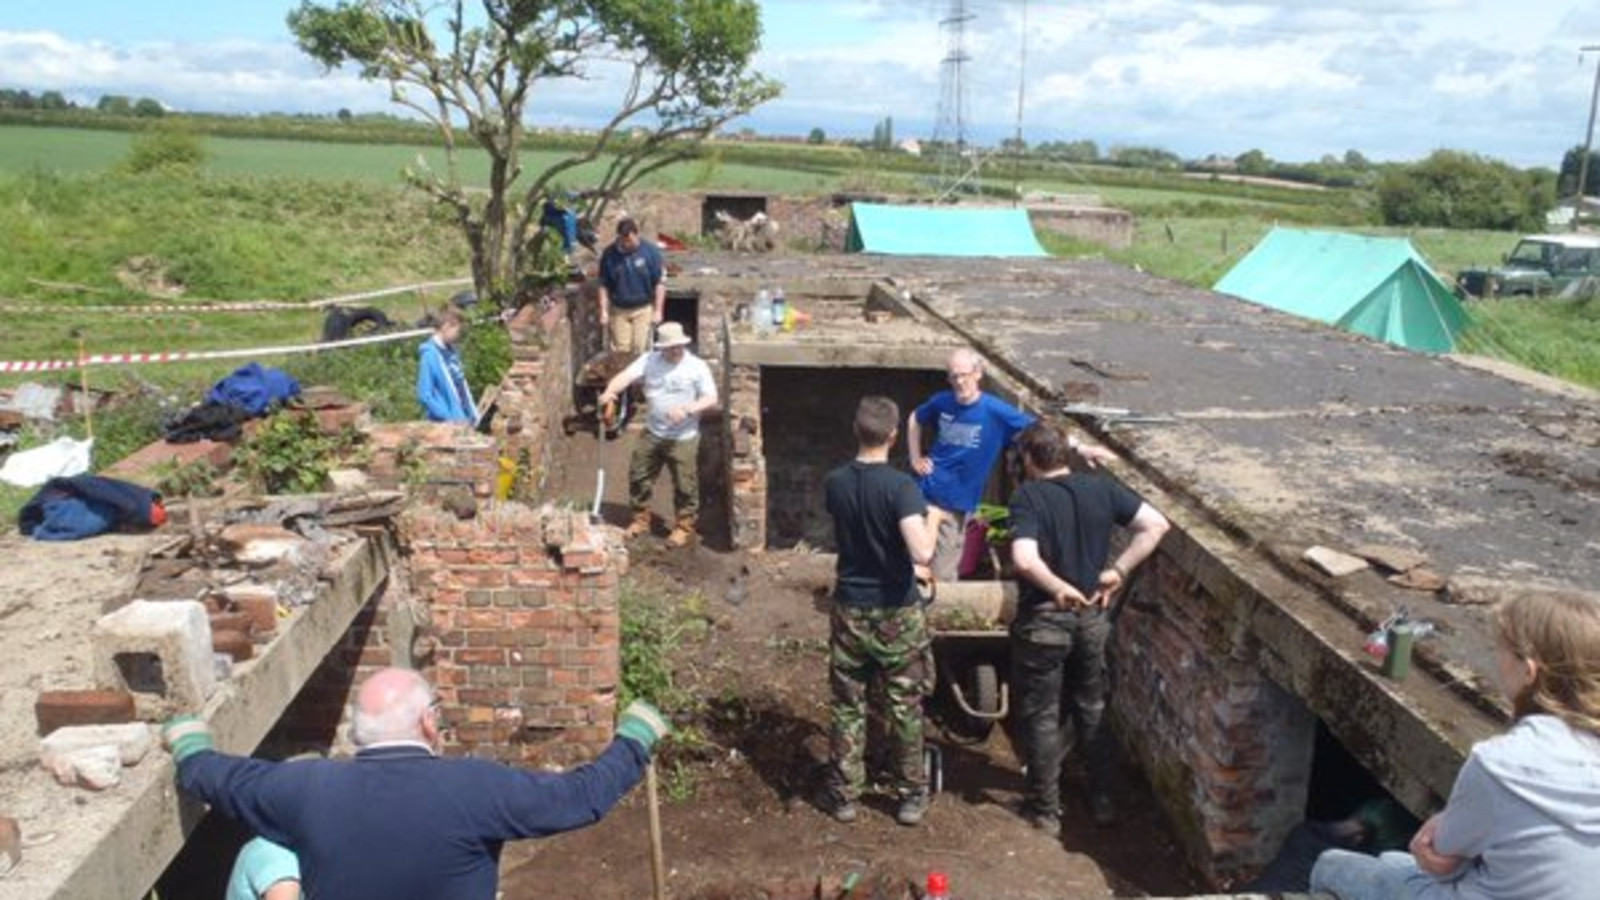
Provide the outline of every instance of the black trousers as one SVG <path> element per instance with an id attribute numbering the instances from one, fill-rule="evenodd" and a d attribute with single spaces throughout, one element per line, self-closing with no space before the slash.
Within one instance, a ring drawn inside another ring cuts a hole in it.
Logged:
<path id="1" fill-rule="evenodd" d="M 1111 622 L 1102 609 L 1071 612 L 1055 610 L 1025 613 L 1012 628 L 1012 683 L 1019 694 L 1017 712 L 1027 771 L 1025 802 L 1031 812 L 1052 815 L 1060 813 L 1060 778 L 1062 755 L 1062 714 L 1071 716 L 1078 750 L 1083 755 L 1091 793 L 1105 791 L 1109 786 L 1112 746 L 1104 722 L 1107 688 L 1105 653 Z"/>

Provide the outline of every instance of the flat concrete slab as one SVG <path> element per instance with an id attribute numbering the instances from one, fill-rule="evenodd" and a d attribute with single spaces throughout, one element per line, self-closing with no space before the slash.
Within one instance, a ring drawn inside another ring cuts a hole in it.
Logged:
<path id="1" fill-rule="evenodd" d="M 20 865 L 0 880 L 0 900 L 68 900 L 143 896 L 182 845 L 203 812 L 200 805 L 177 794 L 170 755 L 154 750 L 137 765 L 122 770 L 122 783 L 101 793 L 59 786 L 30 756 L 37 740 L 26 730 L 5 736 L 6 766 L 0 773 L 0 791 L 6 814 L 21 822 L 24 839 L 55 835 L 48 843 L 25 849 Z M 361 539 L 338 550 L 330 568 L 333 575 L 314 604 L 298 608 L 256 659 L 240 664 L 212 694 L 204 709 L 220 749 L 250 754 L 386 577 L 390 563 L 384 544 Z M 152 538 L 110 538 L 106 546 L 108 575 L 94 582 L 100 592 L 68 592 L 76 615 L 62 615 L 63 606 L 49 619 L 53 642 L 81 649 L 63 655 L 34 654 L 30 673 L 21 676 L 20 662 L 7 665 L 20 678 L 8 682 L 3 697 L 13 725 L 20 725 L 24 700 L 31 705 L 34 685 L 81 686 L 88 677 L 89 631 L 102 603 L 118 602 L 112 588 L 138 572 L 141 551 Z M 37 596 L 14 597 L 0 587 L 0 610 L 16 612 L 2 632 L 14 647 L 23 645 L 15 626 L 27 623 Z M 53 547 L 95 558 L 97 540 Z M 19 539 L 13 550 L 32 553 L 36 564 L 46 564 L 42 554 Z M 64 580 L 71 582 L 70 565 L 63 558 Z"/>
<path id="2" fill-rule="evenodd" d="M 1262 670 L 1302 698 L 1404 803 L 1423 814 L 1442 801 L 1470 744 L 1503 727 L 1504 713 L 1493 673 L 1487 607 L 1449 605 L 1440 594 L 1400 588 L 1372 569 L 1339 578 L 1324 575 L 1301 557 L 1313 545 L 1348 551 L 1373 543 L 1419 553 L 1438 574 L 1590 588 L 1600 583 L 1600 404 L 1593 393 L 1502 364 L 1420 355 L 1208 291 L 1100 261 L 892 258 L 857 256 L 797 260 L 725 256 L 687 259 L 685 272 L 715 273 L 729 292 L 793 280 L 854 284 L 871 272 L 896 296 L 912 295 L 916 324 L 975 345 L 1037 406 L 1074 419 L 1125 455 L 1117 473 L 1165 507 L 1186 532 L 1172 549 L 1209 574 L 1208 590 L 1246 599 L 1250 629 L 1263 647 Z M 1362 650 L 1366 630 L 1402 608 L 1440 629 L 1419 644 L 1419 671 L 1402 683 L 1385 680 Z M 860 328 L 841 339 L 877 353 Z M 780 354 L 754 346 L 742 352 L 782 364 Z"/>
<path id="3" fill-rule="evenodd" d="M 932 310 L 1025 378 L 1065 400 L 1130 412 L 1129 423 L 1078 416 L 1163 484 L 1187 495 L 1360 614 L 1379 619 L 1402 606 L 1444 629 L 1426 642 L 1444 658 L 1477 675 L 1485 696 L 1494 694 L 1484 610 L 1442 604 L 1435 594 L 1395 588 L 1370 573 L 1329 580 L 1296 560 L 1315 543 L 1346 550 L 1374 542 L 1420 550 L 1439 572 L 1590 587 L 1600 583 L 1600 405 L 1567 392 L 1551 392 L 1446 358 L 1413 353 L 1216 294 L 1102 262 L 1004 262 L 924 274 L 916 295 Z"/>

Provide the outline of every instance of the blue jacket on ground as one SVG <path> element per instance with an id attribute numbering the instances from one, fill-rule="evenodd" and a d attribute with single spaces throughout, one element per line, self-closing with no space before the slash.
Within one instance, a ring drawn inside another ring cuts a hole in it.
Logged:
<path id="1" fill-rule="evenodd" d="M 477 419 L 477 412 L 459 355 L 454 348 L 444 344 L 435 337 L 430 337 L 419 346 L 419 358 L 417 382 L 417 395 L 427 417 L 431 421 L 475 423 Z"/>
<path id="2" fill-rule="evenodd" d="M 215 384 L 206 396 L 206 401 L 240 407 L 256 417 L 264 415 L 276 406 L 299 395 L 301 389 L 297 380 L 281 370 L 251 362 L 240 368 Z"/>
<path id="3" fill-rule="evenodd" d="M 308 897 L 344 900 L 495 900 L 499 858 L 504 841 L 552 835 L 595 823 L 642 778 L 650 754 L 634 740 L 618 737 L 594 762 L 565 773 L 526 771 L 486 760 L 436 757 L 422 744 L 406 742 L 366 747 L 351 761 L 311 760 L 279 763 L 202 751 L 178 765 L 178 786 L 260 835 L 294 851 L 300 861 L 303 887 Z"/>

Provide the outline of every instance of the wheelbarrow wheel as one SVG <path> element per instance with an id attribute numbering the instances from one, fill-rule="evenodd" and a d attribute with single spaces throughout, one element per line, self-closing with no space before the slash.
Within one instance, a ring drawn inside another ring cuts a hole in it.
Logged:
<path id="1" fill-rule="evenodd" d="M 989 737 L 1001 708 L 998 670 L 992 663 L 982 662 L 970 665 L 961 681 L 965 682 L 959 693 L 966 696 L 958 698 L 958 706 L 964 707 L 960 717 L 962 735 L 973 743 L 981 743 Z"/>

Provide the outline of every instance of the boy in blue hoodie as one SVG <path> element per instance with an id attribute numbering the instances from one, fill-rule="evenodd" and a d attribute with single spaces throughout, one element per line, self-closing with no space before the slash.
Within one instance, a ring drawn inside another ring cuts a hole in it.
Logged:
<path id="1" fill-rule="evenodd" d="M 417 397 L 429 421 L 476 423 L 477 411 L 456 346 L 464 332 L 464 320 L 458 310 L 448 307 L 440 315 L 433 334 L 419 346 L 419 364 L 417 380 Z"/>

